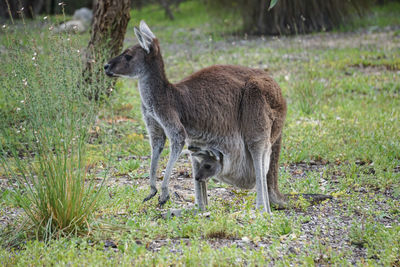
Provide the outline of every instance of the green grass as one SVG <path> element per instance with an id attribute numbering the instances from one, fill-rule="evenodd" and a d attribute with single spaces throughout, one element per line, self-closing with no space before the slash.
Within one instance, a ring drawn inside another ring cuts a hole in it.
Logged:
<path id="1" fill-rule="evenodd" d="M 175 21 L 168 21 L 164 16 L 164 11 L 153 6 L 147 7 L 140 11 L 133 11 L 125 46 L 135 43 L 132 27 L 143 18 L 160 39 L 168 77 L 175 82 L 197 70 L 213 64 L 237 64 L 268 69 L 281 86 L 288 103 L 288 113 L 284 131 L 283 145 L 280 163 L 280 188 L 285 193 L 320 193 L 333 195 L 335 200 L 313 206 L 301 199 L 294 203 L 292 208 L 281 211 L 275 210 L 271 216 L 254 212 L 255 192 L 236 189 L 210 181 L 209 189 L 212 194 L 208 214 L 195 215 L 189 210 L 182 217 L 165 219 L 160 215 L 169 209 L 183 207 L 174 199 L 163 209 L 158 208 L 156 199 L 141 203 L 148 192 L 148 174 L 150 149 L 140 109 L 140 99 L 136 81 L 120 80 L 110 98 L 98 108 L 96 124 L 91 127 L 85 149 L 86 166 L 91 178 L 99 179 L 108 174 L 106 186 L 99 196 L 94 222 L 88 235 L 73 235 L 52 240 L 46 243 L 23 235 L 18 238 L 27 242 L 14 249 L 4 245 L 0 250 L 0 263 L 5 266 L 44 265 L 215 265 L 222 266 L 243 265 L 260 266 L 270 264 L 281 266 L 293 264 L 311 266 L 316 264 L 329 265 L 389 266 L 399 264 L 400 252 L 400 156 L 400 97 L 399 54 L 400 43 L 397 32 L 382 28 L 399 25 L 398 19 L 391 14 L 399 8 L 396 3 L 373 9 L 374 15 L 358 25 L 345 30 L 351 33 L 327 33 L 276 39 L 271 38 L 246 40 L 230 37 L 224 40 L 225 26 L 216 25 L 200 3 L 190 1 L 181 5 Z M 21 28 L 9 26 L 9 36 L 22 42 L 14 49 L 25 59 L 19 71 L 38 84 L 42 81 L 31 65 L 32 47 L 40 48 L 40 63 L 55 69 L 69 66 L 64 62 L 52 61 L 54 46 L 48 40 L 48 24 L 42 29 L 36 21 L 27 26 L 33 34 L 27 36 Z M 25 85 L 22 79 L 7 79 L 13 65 L 11 54 L 3 52 L 0 56 L 6 70 L 0 74 L 2 85 L 8 90 L 1 90 L 0 109 L 13 126 L 25 117 L 15 111 L 21 105 L 17 87 Z M 0 187 L 0 216 L 7 219 L 11 216 L 8 210 L 19 211 L 12 188 Z M 193 203 L 194 192 L 185 187 L 193 186 L 188 178 L 175 174 L 172 181 L 182 189 L 171 188 L 171 192 L 177 191 Z M 43 79 L 47 82 L 60 79 L 57 88 L 62 89 L 62 78 L 73 79 L 73 71 L 66 70 Z M 74 50 L 82 50 L 86 45 L 88 35 L 70 36 Z M 16 149 L 23 149 L 33 135 L 19 135 L 11 145 Z M 376 32 L 364 35 L 357 32 L 359 28 L 378 25 Z M 0 231 L 7 233 L 19 226 L 19 218 Z M 179 163 L 175 170 L 191 172 L 189 163 Z M 159 174 L 165 168 L 168 152 L 167 148 L 161 161 Z M 0 170 L 0 177 L 8 177 L 10 184 L 14 181 L 6 170 Z M 39 34 L 43 35 L 32 43 L 32 37 Z M 2 37 L 0 44 L 3 48 L 7 40 Z M 1 241 L 9 237 L 2 234 Z"/>
<path id="2" fill-rule="evenodd" d="M 199 41 L 203 41 L 211 39 L 221 39 L 221 36 L 233 31 L 237 30 L 240 25 L 235 17 L 227 11 L 221 10 L 219 11 L 217 16 L 208 10 L 205 5 L 198 1 L 187 1 L 179 5 L 179 8 L 173 12 L 174 16 L 174 20 L 170 20 L 166 18 L 164 10 L 157 5 L 150 5 L 145 7 L 141 10 L 133 10 L 131 13 L 131 18 L 128 27 L 133 35 L 133 27 L 139 24 L 140 20 L 145 20 L 148 25 L 154 25 L 152 29 L 158 38 L 164 42 L 175 43 L 185 43 Z"/>
<path id="3" fill-rule="evenodd" d="M 380 29 L 379 28 L 390 26 L 395 26 L 400 24 L 400 19 L 398 15 L 400 8 L 400 3 L 393 1 L 381 6 L 373 6 L 369 12 L 363 15 L 359 18 L 355 18 L 354 20 L 348 22 L 347 24 L 340 26 L 340 30 L 347 31 L 352 31 L 357 29 L 370 27 L 370 29 L 375 31 Z"/>

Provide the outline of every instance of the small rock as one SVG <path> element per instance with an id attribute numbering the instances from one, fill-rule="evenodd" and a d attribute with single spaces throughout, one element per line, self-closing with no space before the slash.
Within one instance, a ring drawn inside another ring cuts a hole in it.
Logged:
<path id="1" fill-rule="evenodd" d="M 246 236 L 244 236 L 244 238 L 243 236 L 241 240 L 246 243 L 250 243 L 250 239 Z"/>
<path id="2" fill-rule="evenodd" d="M 109 248 L 109 247 L 113 248 L 117 248 L 117 246 L 114 241 L 110 240 L 106 240 L 104 246 L 105 248 Z"/>
<path id="3" fill-rule="evenodd" d="M 88 27 L 86 24 L 79 20 L 70 20 L 72 21 L 68 21 L 62 24 L 55 29 L 55 32 L 70 32 L 81 33 L 85 32 L 88 28 Z"/>
<path id="4" fill-rule="evenodd" d="M 93 18 L 93 13 L 90 9 L 86 8 L 81 8 L 76 10 L 75 11 L 73 16 L 73 20 L 79 20 L 85 23 L 90 24 Z"/>
<path id="5" fill-rule="evenodd" d="M 206 212 L 204 213 L 200 213 L 199 216 L 206 217 L 206 218 L 210 217 L 211 213 L 210 212 Z"/>
<path id="6" fill-rule="evenodd" d="M 182 215 L 182 209 L 171 209 L 167 212 L 162 214 L 162 217 L 165 219 L 171 218 L 175 216 L 176 217 L 181 217 Z"/>
<path id="7" fill-rule="evenodd" d="M 294 248 L 293 247 L 289 247 L 288 251 L 293 254 L 297 254 Z"/>

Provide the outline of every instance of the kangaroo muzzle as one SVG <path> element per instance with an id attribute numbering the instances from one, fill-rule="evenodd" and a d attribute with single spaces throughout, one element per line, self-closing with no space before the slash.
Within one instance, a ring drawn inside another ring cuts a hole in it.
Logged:
<path id="1" fill-rule="evenodd" d="M 111 69 L 110 67 L 112 66 L 108 63 L 104 65 L 104 69 L 107 76 L 112 77 L 114 77 L 115 76 L 113 72 L 109 69 Z"/>

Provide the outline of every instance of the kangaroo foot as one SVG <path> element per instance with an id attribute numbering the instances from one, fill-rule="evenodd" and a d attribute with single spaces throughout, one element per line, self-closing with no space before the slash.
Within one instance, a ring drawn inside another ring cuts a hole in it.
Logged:
<path id="1" fill-rule="evenodd" d="M 157 193 L 157 189 L 153 188 L 151 188 L 151 191 L 148 196 L 144 198 L 143 202 L 145 202 L 153 198 Z"/>
<path id="2" fill-rule="evenodd" d="M 170 198 L 170 196 L 168 195 L 164 196 L 160 196 L 159 199 L 159 207 L 161 207 L 166 204 L 166 203 Z"/>
<path id="3" fill-rule="evenodd" d="M 277 193 L 273 191 L 269 191 L 269 196 L 270 204 L 275 207 L 274 208 L 279 210 L 284 209 L 286 209 L 288 205 L 287 200 L 287 198 L 279 192 L 280 193 Z"/>

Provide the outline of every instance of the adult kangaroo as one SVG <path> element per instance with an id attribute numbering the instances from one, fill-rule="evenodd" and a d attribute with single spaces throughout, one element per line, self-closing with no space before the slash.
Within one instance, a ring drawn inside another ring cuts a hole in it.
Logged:
<path id="1" fill-rule="evenodd" d="M 169 82 L 165 73 L 163 60 L 158 40 L 143 20 L 138 27 L 133 28 L 139 44 L 126 49 L 122 54 L 110 60 L 104 67 L 106 74 L 111 77 L 119 77 L 138 78 L 142 107 L 142 111 L 149 135 L 152 150 L 150 172 L 150 192 L 144 202 L 156 196 L 156 174 L 158 162 L 167 137 L 170 141 L 170 153 L 161 188 L 159 204 L 163 205 L 169 198 L 168 184 L 172 169 L 180 154 L 186 141 L 199 147 L 215 148 L 223 154 L 224 161 L 222 173 L 227 174 L 235 169 L 228 163 L 237 161 L 238 150 L 240 155 L 246 154 L 247 166 L 253 174 L 253 181 L 238 180 L 232 183 L 240 187 L 257 187 L 256 207 L 270 213 L 270 202 L 279 205 L 285 204 L 284 196 L 280 192 L 277 185 L 278 173 L 278 162 L 281 145 L 281 134 L 286 114 L 286 103 L 278 85 L 265 71 L 246 67 L 227 65 L 218 65 L 205 68 L 174 84 Z M 206 188 L 205 181 L 195 180 L 196 203 L 203 209 L 205 203 L 200 203 L 199 188 Z"/>

